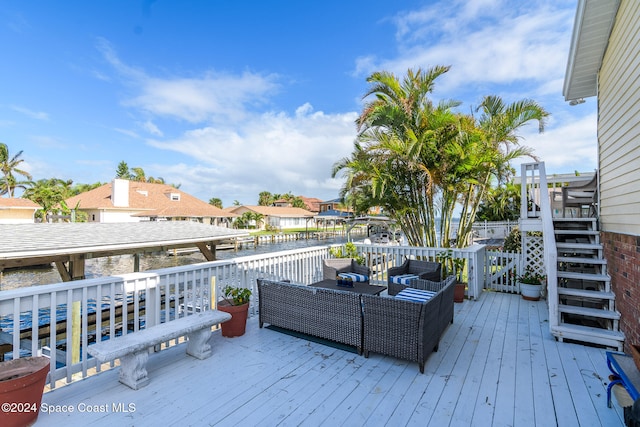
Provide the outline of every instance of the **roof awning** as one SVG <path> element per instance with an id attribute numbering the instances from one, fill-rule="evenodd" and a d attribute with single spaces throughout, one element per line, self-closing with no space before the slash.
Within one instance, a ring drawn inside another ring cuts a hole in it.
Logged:
<path id="1" fill-rule="evenodd" d="M 72 261 L 84 264 L 86 259 L 118 255 L 158 252 L 176 248 L 197 247 L 201 250 L 207 259 L 211 258 L 211 250 L 208 246 L 221 241 L 250 235 L 247 231 L 235 230 L 187 221 L 169 221 L 165 222 L 99 223 L 7 224 L 0 224 L 0 234 L 4 240 L 0 248 L 0 269 L 22 267 L 53 262 L 57 264 Z M 84 275 L 84 271 L 78 271 L 74 278 Z"/>
<path id="2" fill-rule="evenodd" d="M 603 58 L 615 20 L 620 0 L 579 0 L 576 13 L 563 90 L 563 94 L 566 101 L 578 101 L 584 98 L 597 95 L 597 81 Z"/>

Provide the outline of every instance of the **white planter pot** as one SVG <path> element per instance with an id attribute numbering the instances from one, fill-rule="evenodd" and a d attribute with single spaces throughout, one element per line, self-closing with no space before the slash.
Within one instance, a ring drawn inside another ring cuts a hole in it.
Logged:
<path id="1" fill-rule="evenodd" d="M 541 284 L 533 284 L 519 283 L 520 289 L 521 294 L 523 299 L 533 301 L 537 301 L 540 299 L 542 286 Z"/>

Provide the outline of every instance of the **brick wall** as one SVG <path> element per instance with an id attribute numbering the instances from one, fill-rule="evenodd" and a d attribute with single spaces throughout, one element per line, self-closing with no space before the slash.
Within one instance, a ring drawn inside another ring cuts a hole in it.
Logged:
<path id="1" fill-rule="evenodd" d="M 616 295 L 616 308 L 621 314 L 620 328 L 626 335 L 625 352 L 629 353 L 629 344 L 640 344 L 640 237 L 603 231 L 601 235 L 604 246 L 604 255 L 607 261 L 608 272 L 611 277 L 612 290 Z"/>

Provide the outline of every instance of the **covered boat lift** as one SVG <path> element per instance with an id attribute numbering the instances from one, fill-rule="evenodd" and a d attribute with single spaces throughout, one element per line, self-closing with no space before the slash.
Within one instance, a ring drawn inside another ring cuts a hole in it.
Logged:
<path id="1" fill-rule="evenodd" d="M 222 241 L 249 236 L 248 232 L 186 221 L 169 221 L 165 222 L 95 223 L 0 224 L 0 270 L 55 263 L 63 281 L 81 280 L 85 278 L 85 260 L 96 258 L 130 254 L 134 255 L 134 270 L 139 272 L 139 255 L 146 253 L 166 252 L 171 249 L 197 247 L 208 261 L 215 260 L 216 245 Z"/>

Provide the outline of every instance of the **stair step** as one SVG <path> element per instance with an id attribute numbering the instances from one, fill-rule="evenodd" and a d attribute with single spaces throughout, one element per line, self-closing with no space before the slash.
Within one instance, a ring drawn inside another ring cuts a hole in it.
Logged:
<path id="1" fill-rule="evenodd" d="M 620 351 L 622 350 L 625 337 L 623 333 L 619 331 L 614 331 L 605 329 L 562 323 L 559 325 L 551 328 L 552 334 L 560 339 L 571 339 L 579 341 L 603 345 L 616 348 Z"/>
<path id="2" fill-rule="evenodd" d="M 558 307 L 559 311 L 565 313 L 592 317 L 615 320 L 620 320 L 620 313 L 616 311 L 594 308 L 559 304 Z"/>
<path id="3" fill-rule="evenodd" d="M 588 217 L 589 218 L 562 218 L 556 217 L 552 219 L 554 223 L 584 223 L 588 222 L 595 223 L 597 219 Z"/>
<path id="4" fill-rule="evenodd" d="M 559 249 L 580 249 L 599 250 L 603 249 L 603 245 L 599 243 L 582 243 L 562 242 L 558 242 L 555 246 Z"/>
<path id="5" fill-rule="evenodd" d="M 599 231 L 595 230 L 591 230 L 569 229 L 559 229 L 555 228 L 554 231 L 556 235 L 590 235 L 592 236 L 599 235 Z"/>
<path id="6" fill-rule="evenodd" d="M 570 263 L 581 264 L 592 264 L 603 265 L 607 264 L 607 260 L 598 258 L 578 257 L 560 256 L 556 258 L 558 262 Z"/>
<path id="7" fill-rule="evenodd" d="M 559 278 L 574 279 L 579 280 L 600 281 L 605 282 L 610 280 L 610 275 L 601 274 L 585 273 L 566 271 L 557 271 L 557 277 Z"/>
<path id="8" fill-rule="evenodd" d="M 606 300 L 615 300 L 615 294 L 612 292 L 597 291 L 572 288 L 561 287 L 557 287 L 557 291 L 559 295 L 563 295 L 579 297 L 595 299 Z"/>

